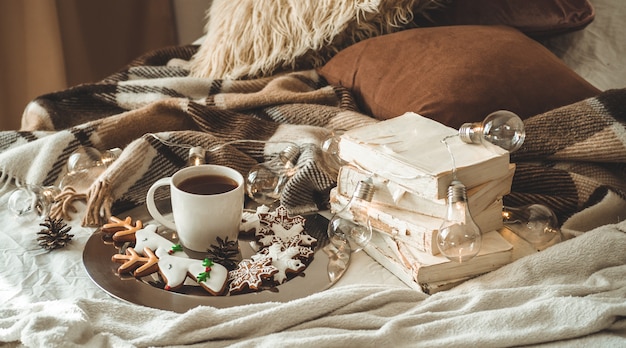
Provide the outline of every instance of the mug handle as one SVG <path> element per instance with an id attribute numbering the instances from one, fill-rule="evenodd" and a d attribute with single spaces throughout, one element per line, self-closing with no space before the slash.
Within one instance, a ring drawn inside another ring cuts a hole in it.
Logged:
<path id="1" fill-rule="evenodd" d="M 165 177 L 167 178 L 162 178 L 155 182 L 149 189 L 147 194 L 146 201 L 147 207 L 150 214 L 155 220 L 169 229 L 176 230 L 175 222 L 164 217 L 158 209 L 155 203 L 154 198 L 155 193 L 156 189 L 162 186 L 169 186 L 171 183 L 171 177 Z"/>

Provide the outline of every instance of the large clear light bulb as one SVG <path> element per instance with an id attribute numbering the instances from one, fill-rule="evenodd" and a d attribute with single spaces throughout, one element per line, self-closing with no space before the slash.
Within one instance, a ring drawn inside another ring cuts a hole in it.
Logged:
<path id="1" fill-rule="evenodd" d="M 505 110 L 499 110 L 490 114 L 481 122 L 463 124 L 459 129 L 459 135 L 462 140 L 467 143 L 472 143 L 479 144 L 483 142 L 488 142 L 496 145 L 510 152 L 518 150 L 523 144 L 525 137 L 525 130 L 523 121 L 515 113 Z"/>
<path id="2" fill-rule="evenodd" d="M 271 206 L 278 201 L 287 182 L 297 171 L 297 160 L 300 154 L 300 150 L 298 146 L 294 145 L 289 145 L 276 156 L 270 160 L 253 166 L 248 173 L 246 180 L 246 191 L 249 197 L 259 204 Z"/>
<path id="3" fill-rule="evenodd" d="M 467 203 L 466 187 L 459 180 L 453 180 L 448 189 L 447 210 L 445 218 L 437 234 L 437 244 L 441 254 L 450 260 L 459 263 L 466 262 L 478 254 L 482 241 L 482 237 L 481 232 L 471 216 Z"/>
<path id="4" fill-rule="evenodd" d="M 554 244 L 561 242 L 563 238 L 558 223 L 558 219 L 552 210 L 546 206 L 541 204 L 532 204 L 516 208 L 504 206 L 502 214 L 503 220 L 506 227 L 523 239 L 530 243 L 536 250 L 541 251 Z"/>
<path id="5" fill-rule="evenodd" d="M 10 193 L 7 203 L 9 211 L 10 211 L 18 218 L 30 221 L 37 219 L 43 219 L 48 215 L 55 198 L 60 192 L 59 188 L 52 186 L 46 186 L 28 185 L 17 188 Z"/>
<path id="6" fill-rule="evenodd" d="M 349 202 L 340 210 L 335 213 L 331 219 L 328 226 L 327 232 L 331 242 L 337 249 L 342 250 L 348 249 L 352 252 L 356 252 L 362 250 L 370 241 L 372 237 L 373 231 L 367 208 L 372 199 L 374 191 L 374 186 L 372 180 L 368 180 L 359 182 Z"/>

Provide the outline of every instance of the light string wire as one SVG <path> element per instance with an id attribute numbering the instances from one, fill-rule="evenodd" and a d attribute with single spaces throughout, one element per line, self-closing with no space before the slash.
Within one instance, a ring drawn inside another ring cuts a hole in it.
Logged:
<path id="1" fill-rule="evenodd" d="M 458 180 L 457 175 L 457 170 L 455 157 L 453 153 L 447 140 L 452 138 L 455 137 L 459 136 L 457 132 L 457 134 L 449 135 L 440 140 L 445 146 L 450 156 L 451 161 L 452 165 L 452 175 L 453 181 Z"/>
<path id="2" fill-rule="evenodd" d="M 219 144 L 212 147 L 208 149 L 203 149 L 209 152 L 213 152 L 218 150 L 226 146 L 237 144 L 249 143 L 268 144 L 288 144 L 296 146 L 301 152 L 303 148 L 296 143 L 289 141 L 270 141 L 266 140 L 244 139 L 236 139 Z M 187 149 L 191 149 L 199 146 L 194 145 L 182 143 L 177 143 L 164 139 L 153 133 L 146 133 L 150 136 L 167 146 L 173 147 L 177 147 Z"/>
<path id="3" fill-rule="evenodd" d="M 372 176 L 378 176 L 383 177 L 389 176 L 394 177 L 400 179 L 407 179 L 409 180 L 414 179 L 427 178 L 430 176 L 425 174 L 419 175 L 419 174 L 407 176 L 396 173 L 383 169 L 375 171 L 366 169 L 357 161 L 353 161 L 351 164 L 358 168 L 360 170 Z M 458 134 L 451 134 L 441 139 L 440 142 L 444 144 L 449 155 L 452 165 L 452 180 L 458 180 L 457 175 L 457 170 L 455 157 L 449 144 L 446 140 L 459 136 Z M 363 144 L 380 146 L 381 145 L 387 145 L 391 144 L 402 143 L 399 141 L 395 141 L 393 142 L 384 143 L 368 142 L 360 142 Z"/>

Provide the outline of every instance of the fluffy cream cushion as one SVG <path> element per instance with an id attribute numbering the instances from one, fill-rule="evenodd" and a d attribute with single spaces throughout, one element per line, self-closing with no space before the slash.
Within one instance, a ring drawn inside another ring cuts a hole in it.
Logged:
<path id="1" fill-rule="evenodd" d="M 214 0 L 208 14 L 208 20 L 205 28 L 206 36 L 199 50 L 190 62 L 191 76 L 219 79 L 234 79 L 266 76 L 285 69 L 306 69 L 320 66 L 340 50 L 354 43 L 371 37 L 396 31 L 413 26 L 413 16 L 444 5 L 447 0 Z"/>

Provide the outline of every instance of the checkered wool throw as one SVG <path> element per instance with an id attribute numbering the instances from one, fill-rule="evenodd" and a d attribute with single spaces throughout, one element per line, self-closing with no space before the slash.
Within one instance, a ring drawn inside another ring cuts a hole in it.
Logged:
<path id="1" fill-rule="evenodd" d="M 288 142 L 298 144 L 302 152 L 298 160 L 300 169 L 288 183 L 280 202 L 292 212 L 298 214 L 326 208 L 329 190 L 336 184 L 336 178 L 323 169 L 318 144 L 334 129 L 348 129 L 377 121 L 358 112 L 350 92 L 340 87 L 327 85 L 314 70 L 288 73 L 255 80 L 216 80 L 189 77 L 188 62 L 198 46 L 182 46 L 157 50 L 135 60 L 128 67 L 98 83 L 81 85 L 62 91 L 41 96 L 28 105 L 23 116 L 23 131 L 0 132 L 0 193 L 12 184 L 57 185 L 65 174 L 68 156 L 80 146 L 92 146 L 102 151 L 116 147 L 123 148 L 122 156 L 109 167 L 82 193 L 88 205 L 83 225 L 100 225 L 112 214 L 117 214 L 144 203 L 148 187 L 159 178 L 169 176 L 186 165 L 190 146 L 202 146 L 206 151 L 206 163 L 229 165 L 245 175 L 252 166 L 279 152 Z M 504 198 L 508 205 L 543 203 L 554 208 L 561 220 L 582 209 L 597 202 L 610 190 L 622 195 L 626 192 L 624 165 L 626 161 L 626 138 L 624 130 L 626 103 L 626 90 L 612 90 L 599 96 L 528 119 L 526 144 L 511 158 L 518 163 L 511 194 Z"/>
<path id="2" fill-rule="evenodd" d="M 522 148 L 511 155 L 511 161 L 517 164 L 510 195 L 504 197 L 505 205 L 514 206 L 536 203 L 542 203 L 552 208 L 561 221 L 582 209 L 595 205 L 603 199 L 609 191 L 613 191 L 623 199 L 626 195 L 626 89 L 607 90 L 597 96 L 535 116 L 525 120 L 526 138 Z"/>

